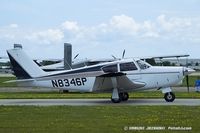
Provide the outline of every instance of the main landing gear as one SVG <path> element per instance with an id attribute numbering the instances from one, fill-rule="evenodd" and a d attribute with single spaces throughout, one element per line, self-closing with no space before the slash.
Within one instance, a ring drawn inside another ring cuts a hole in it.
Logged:
<path id="1" fill-rule="evenodd" d="M 112 84 L 113 86 L 113 90 L 111 100 L 113 103 L 120 103 L 122 101 L 127 101 L 129 98 L 129 96 L 127 92 L 120 92 L 119 94 L 117 86 L 117 81 L 116 77 L 111 77 Z"/>
<path id="2" fill-rule="evenodd" d="M 122 92 L 118 93 L 119 98 L 118 96 L 118 98 L 111 97 L 111 101 L 114 103 L 120 103 L 122 101 L 127 101 L 129 98 L 129 94 L 126 92 Z"/>

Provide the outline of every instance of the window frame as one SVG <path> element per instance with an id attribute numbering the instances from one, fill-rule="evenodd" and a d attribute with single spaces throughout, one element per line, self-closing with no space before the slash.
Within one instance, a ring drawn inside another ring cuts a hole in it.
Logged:
<path id="1" fill-rule="evenodd" d="M 136 62 L 138 66 L 141 70 L 145 70 L 151 67 L 151 65 L 146 62 L 142 60 L 137 60 Z M 144 66 L 145 66 L 145 67 L 144 68 Z"/>

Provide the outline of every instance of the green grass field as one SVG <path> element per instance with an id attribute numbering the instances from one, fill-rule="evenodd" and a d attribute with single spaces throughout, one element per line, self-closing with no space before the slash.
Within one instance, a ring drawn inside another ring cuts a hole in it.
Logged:
<path id="1" fill-rule="evenodd" d="M 0 132 L 3 133 L 30 133 L 35 132 L 39 133 L 41 132 L 56 133 L 54 132 L 61 133 L 111 133 L 134 132 L 132 131 L 124 131 L 124 127 L 129 126 L 129 127 L 136 126 L 162 126 L 166 127 L 166 129 L 162 132 L 173 132 L 168 130 L 167 127 L 171 126 L 193 127 L 191 131 L 172 131 L 175 132 L 192 132 L 196 133 L 200 131 L 199 120 L 200 122 L 200 107 L 180 106 L 125 106 L 90 106 L 89 107 L 83 106 L 54 106 L 48 107 L 20 106 L 0 106 Z"/>
<path id="2" fill-rule="evenodd" d="M 200 76 L 189 76 L 189 86 L 194 87 L 195 86 L 195 82 L 196 80 L 200 80 Z M 186 78 L 183 79 L 183 84 L 179 86 L 187 86 L 186 82 Z"/>
<path id="3" fill-rule="evenodd" d="M 110 106 L 51 106 L 47 107 L 31 106 L 0 106 L 0 133 L 36 133 L 41 133 L 45 132 L 52 133 L 58 132 L 59 133 L 88 133 L 92 132 L 97 133 L 110 133 L 114 132 L 116 133 L 143 132 L 159 132 L 170 133 L 175 132 L 180 133 L 184 132 L 195 133 L 200 131 L 199 120 L 200 122 L 200 106 L 138 106 L 116 105 Z M 47 92 L 0 92 L 0 99 L 15 99 L 22 98 L 29 99 L 34 99 L 43 98 L 41 99 L 62 98 L 110 98 L 111 94 L 109 93 L 98 94 L 94 93 L 69 93 Z M 142 92 L 130 93 L 130 98 L 162 98 L 163 94 L 159 91 L 155 92 Z M 163 131 L 125 131 L 123 127 L 134 127 L 139 126 L 145 127 L 152 126 L 164 126 L 166 129 Z M 185 92 L 177 92 L 176 95 L 177 98 L 200 98 L 200 94 L 193 92 L 189 93 Z M 178 127 L 192 127 L 192 131 L 171 131 L 167 129 L 169 126 Z M 0 87 L 14 87 L 17 85 L 14 83 L 5 85 L 1 83 L 8 80 L 13 80 L 16 78 L 5 78 L 0 77 Z M 199 77 L 194 77 L 190 79 L 190 86 L 194 85 L 194 81 Z"/>

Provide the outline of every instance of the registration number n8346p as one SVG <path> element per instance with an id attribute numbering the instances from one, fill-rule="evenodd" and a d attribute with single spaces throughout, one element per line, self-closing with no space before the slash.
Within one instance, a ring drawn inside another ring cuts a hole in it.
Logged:
<path id="1" fill-rule="evenodd" d="M 87 81 L 87 79 L 85 78 L 74 78 L 70 79 L 63 79 L 51 80 L 52 84 L 52 85 L 54 88 L 59 87 L 68 87 L 73 85 L 74 86 L 84 86 Z"/>

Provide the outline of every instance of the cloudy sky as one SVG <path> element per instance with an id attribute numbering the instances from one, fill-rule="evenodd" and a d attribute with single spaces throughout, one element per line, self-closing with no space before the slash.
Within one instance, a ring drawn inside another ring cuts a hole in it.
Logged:
<path id="1" fill-rule="evenodd" d="M 152 56 L 178 54 L 190 54 L 192 58 L 200 58 L 200 0 L 117 0 L 0 0 L 0 56 L 6 55 L 6 49 L 12 48 L 14 43 L 20 43 L 29 55 L 34 58 L 63 58 L 63 42 L 70 42 L 73 46 L 73 55 L 79 53 L 81 58 L 110 58 L 112 54 L 120 58 L 123 50 L 126 49 L 126 57 Z"/>

